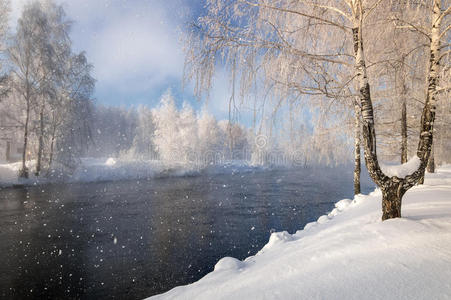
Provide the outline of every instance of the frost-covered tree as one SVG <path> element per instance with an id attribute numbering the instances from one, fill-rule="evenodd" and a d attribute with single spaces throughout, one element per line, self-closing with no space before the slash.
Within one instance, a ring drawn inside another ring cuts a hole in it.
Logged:
<path id="1" fill-rule="evenodd" d="M 202 109 L 200 113 L 196 113 L 188 103 L 184 103 L 181 109 L 176 108 L 175 100 L 169 91 L 162 96 L 159 107 L 152 110 L 152 118 L 154 126 L 153 143 L 160 159 L 164 162 L 170 165 L 175 163 L 202 167 L 209 164 L 218 163 L 233 159 L 245 160 L 248 149 L 247 130 L 243 127 L 237 124 L 231 124 L 228 120 L 218 121 L 205 110 L 207 109 Z"/>
<path id="2" fill-rule="evenodd" d="M 353 77 L 352 42 L 346 34 L 347 26 L 342 24 L 344 20 L 330 21 L 336 18 L 344 17 L 335 11 L 326 9 L 327 1 L 314 2 L 272 1 L 241 1 L 208 1 L 208 13 L 193 26 L 193 33 L 189 40 L 187 55 L 187 77 L 196 81 L 195 92 L 199 94 L 211 88 L 216 63 L 225 64 L 230 71 L 233 82 L 237 82 L 243 95 L 254 91 L 253 86 L 257 83 L 260 90 L 268 91 L 275 100 L 270 117 L 275 117 L 277 111 L 290 99 L 300 99 L 306 96 L 314 100 L 301 102 L 316 109 L 320 104 L 317 100 L 324 98 L 332 99 L 327 106 L 345 107 L 353 112 L 356 93 L 352 88 Z M 356 156 L 360 167 L 359 144 L 358 139 L 361 134 L 356 134 Z M 268 107 L 267 98 L 258 95 L 264 107 Z M 358 174 L 356 178 L 360 178 L 359 169 L 355 168 Z M 326 40 L 325 36 L 334 37 Z M 357 131 L 360 124 L 356 122 Z M 265 126 L 271 131 L 271 126 Z M 312 48 L 307 51 L 306 46 Z M 257 134 L 261 134 L 260 129 Z"/>
<path id="3" fill-rule="evenodd" d="M 92 120 L 90 116 L 91 98 L 94 87 L 94 80 L 91 75 L 92 67 L 88 62 L 84 53 L 73 54 L 69 34 L 72 21 L 68 20 L 62 7 L 49 0 L 28 2 L 24 7 L 15 32 L 9 42 L 7 52 L 12 69 L 11 76 L 12 96 L 7 100 L 21 112 L 13 116 L 23 127 L 23 147 L 21 176 L 28 177 L 28 171 L 26 161 L 36 157 L 36 175 L 40 175 L 42 170 L 46 166 L 50 169 L 55 159 L 61 164 L 69 165 L 68 161 L 74 161 L 74 157 L 81 154 L 80 148 L 87 143 L 86 138 L 90 136 L 87 121 Z"/>
<path id="4" fill-rule="evenodd" d="M 175 101 L 170 91 L 168 91 L 162 96 L 159 107 L 153 111 L 153 117 L 155 125 L 154 143 L 160 158 L 164 161 L 172 163 L 179 160 L 181 153 L 179 153 L 181 150 L 179 138 L 179 113 L 175 104 Z"/>
<path id="5" fill-rule="evenodd" d="M 45 13 L 42 9 L 41 4 L 36 1 L 25 5 L 20 19 L 18 20 L 17 31 L 13 37 L 8 50 L 8 55 L 10 60 L 14 67 L 11 76 L 13 88 L 25 106 L 22 162 L 21 177 L 28 177 L 28 170 L 26 165 L 29 143 L 30 125 L 32 110 L 37 107 L 39 97 L 42 93 L 43 88 L 46 84 L 49 74 L 43 70 L 43 66 L 48 63 L 47 51 L 50 47 L 47 33 L 50 29 Z"/>
<path id="6" fill-rule="evenodd" d="M 251 1 L 240 0 L 232 1 L 212 0 L 207 2 L 208 12 L 196 25 L 188 52 L 188 66 L 194 71 L 188 74 L 196 78 L 196 92 L 210 89 L 215 67 L 219 63 L 227 64 L 232 71 L 232 76 L 240 75 L 246 88 L 254 77 L 247 75 L 258 66 L 270 84 L 281 82 L 282 87 L 295 87 L 297 91 L 311 95 L 311 99 L 315 101 L 315 96 L 339 99 L 358 97 L 357 104 L 361 114 L 362 142 L 365 153 L 366 165 L 371 177 L 382 190 L 383 198 L 382 202 L 383 220 L 401 216 L 401 199 L 405 192 L 419 181 L 427 164 L 432 144 L 433 128 L 441 58 L 442 58 L 440 41 L 447 35 L 450 9 L 448 1 L 433 0 L 424 2 L 428 27 L 422 32 L 428 36 L 427 46 L 429 50 L 429 66 L 425 74 L 428 86 L 422 113 L 417 158 L 418 163 L 409 175 L 397 177 L 385 174 L 380 167 L 376 147 L 375 115 L 371 93 L 384 88 L 377 75 L 370 72 L 370 62 L 367 43 L 378 43 L 378 34 L 373 24 L 384 23 L 389 27 L 391 15 L 386 11 L 391 1 L 370 0 L 336 1 L 281 1 L 277 0 Z M 415 28 L 415 20 L 409 20 L 411 28 Z M 348 72 L 349 68 L 354 68 L 354 72 Z"/>
<path id="7" fill-rule="evenodd" d="M 55 4 L 51 1 L 48 1 L 40 3 L 35 1 L 36 5 L 40 4 L 39 9 L 43 13 L 41 21 L 46 23 L 45 36 L 42 37 L 46 40 L 45 48 L 41 50 L 40 60 L 42 61 L 41 66 L 41 71 L 44 75 L 45 79 L 39 86 L 39 93 L 37 96 L 36 114 L 39 122 L 37 133 L 38 139 L 38 144 L 37 159 L 35 175 L 37 176 L 40 174 L 45 153 L 44 152 L 45 144 L 49 138 L 50 131 L 48 125 L 51 121 L 51 111 L 62 105 L 58 100 L 58 91 L 64 84 L 64 78 L 70 70 L 67 62 L 71 60 L 71 42 L 69 38 L 69 34 L 71 22 L 66 18 L 65 13 L 62 7 Z"/>

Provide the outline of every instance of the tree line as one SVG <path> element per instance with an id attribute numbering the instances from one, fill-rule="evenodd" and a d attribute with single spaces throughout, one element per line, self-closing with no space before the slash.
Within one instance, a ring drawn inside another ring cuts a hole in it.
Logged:
<path id="1" fill-rule="evenodd" d="M 346 142 L 342 147 L 337 147 L 337 143 L 332 143 L 333 137 L 329 135 L 319 135 L 315 138 L 315 133 L 307 128 L 305 124 L 296 123 L 297 127 L 293 131 L 304 133 L 302 141 L 298 139 L 292 144 L 283 134 L 271 137 L 265 134 L 257 134 L 250 128 L 229 120 L 218 120 L 210 114 L 205 106 L 201 110 L 196 112 L 189 103 L 185 102 L 181 106 L 177 106 L 177 102 L 169 89 L 161 98 L 159 103 L 153 110 L 147 106 L 141 105 L 135 108 L 96 106 L 93 112 L 93 120 L 91 124 L 91 142 L 84 155 L 91 157 L 112 157 L 133 160 L 159 160 L 168 166 L 175 165 L 188 165 L 196 167 L 204 167 L 210 165 L 221 165 L 227 162 L 236 161 L 250 163 L 254 165 L 295 166 L 332 165 L 344 161 L 349 161 L 350 156 Z M 314 148 L 307 141 L 314 143 Z M 341 152 L 336 149 L 341 148 Z"/>

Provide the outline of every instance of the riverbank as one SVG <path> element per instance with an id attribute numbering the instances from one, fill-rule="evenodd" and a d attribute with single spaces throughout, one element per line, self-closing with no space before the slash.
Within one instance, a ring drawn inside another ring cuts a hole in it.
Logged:
<path id="1" fill-rule="evenodd" d="M 307 224 L 304 229 L 292 235 L 282 232 L 272 234 L 268 242 L 258 254 L 241 261 L 231 258 L 223 258 L 216 265 L 214 271 L 195 283 L 175 288 L 165 294 L 154 296 L 150 299 L 451 299 L 451 212 L 451 165 L 439 168 L 437 174 L 427 174 L 424 185 L 415 187 L 408 191 L 403 199 L 403 218 L 381 222 L 381 193 L 378 189 L 369 195 L 360 195 L 351 200 L 342 200 L 336 203 L 336 208 L 330 213 L 321 217 L 315 222 Z"/>
<path id="2" fill-rule="evenodd" d="M 30 171 L 28 179 L 18 177 L 22 164 L 21 162 L 0 164 L 0 188 L 11 187 L 20 187 L 49 184 L 50 183 L 81 183 L 138 180 L 146 180 L 154 178 L 180 177 L 187 176 L 224 174 L 245 174 L 250 172 L 298 169 L 303 169 L 307 173 L 320 175 L 324 172 L 329 172 L 339 170 L 347 173 L 352 172 L 352 166 L 346 165 L 318 166 L 310 166 L 304 167 L 284 165 L 275 165 L 269 166 L 257 165 L 245 160 L 235 160 L 223 161 L 206 165 L 200 165 L 193 163 L 170 163 L 157 160 L 151 160 L 107 157 L 105 158 L 81 158 L 77 167 L 69 170 L 67 168 L 63 170 L 56 168 L 49 171 L 43 171 L 40 177 L 35 176 L 34 171 L 36 162 L 33 160 L 27 162 L 27 166 Z M 370 180 L 365 169 L 362 171 L 362 182 Z"/>
<path id="3" fill-rule="evenodd" d="M 69 171 L 67 170 L 63 171 L 56 169 L 44 172 L 41 177 L 36 177 L 32 171 L 35 169 L 35 161 L 30 161 L 26 163 L 30 171 L 30 177 L 27 179 L 17 177 L 22 166 L 21 162 L 5 164 L 0 164 L 0 187 L 25 186 L 37 185 L 63 182 L 67 183 L 84 182 L 96 182 L 130 180 L 141 180 L 145 179 L 178 176 L 185 176 L 196 175 L 202 173 L 215 174 L 245 172 L 252 171 L 263 168 L 259 166 L 254 166 L 245 161 L 230 161 L 219 164 L 204 166 L 200 166 L 193 164 L 168 164 L 161 161 L 155 160 L 123 159 L 111 158 L 82 158 L 78 166 L 73 170 Z"/>

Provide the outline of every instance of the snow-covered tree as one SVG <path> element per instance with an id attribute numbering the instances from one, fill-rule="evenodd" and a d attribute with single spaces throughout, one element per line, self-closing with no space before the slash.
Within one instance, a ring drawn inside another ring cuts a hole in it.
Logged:
<path id="1" fill-rule="evenodd" d="M 178 161 L 181 154 L 182 156 L 179 138 L 179 113 L 175 104 L 175 101 L 170 91 L 168 91 L 162 96 L 159 108 L 153 110 L 153 117 L 155 125 L 154 143 L 160 158 L 164 161 L 172 163 Z"/>
<path id="2" fill-rule="evenodd" d="M 425 2 L 424 14 L 429 22 L 423 33 L 428 37 L 427 46 L 429 50 L 429 69 L 425 74 L 428 84 L 428 92 L 424 100 L 417 154 L 419 164 L 411 174 L 399 177 L 384 174 L 378 162 L 374 108 L 371 93 L 384 88 L 377 74 L 371 74 L 367 43 L 379 43 L 384 47 L 388 44 L 380 43 L 375 24 L 392 24 L 391 16 L 386 9 L 392 1 L 369 0 L 339 1 L 278 1 L 273 0 L 255 1 L 233 1 L 211 0 L 207 4 L 208 11 L 194 27 L 187 54 L 187 67 L 194 72 L 188 73 L 188 78 L 194 78 L 196 82 L 196 93 L 211 89 L 216 64 L 223 63 L 231 69 L 232 79 L 240 75 L 245 88 L 249 86 L 255 77 L 247 76 L 257 65 L 270 84 L 280 84 L 282 90 L 290 92 L 295 91 L 311 96 L 312 102 L 318 98 L 343 99 L 349 98 L 352 104 L 357 96 L 356 104 L 360 110 L 363 141 L 366 165 L 372 179 L 382 189 L 383 197 L 382 206 L 383 220 L 401 216 L 401 198 L 406 191 L 420 180 L 429 158 L 432 141 L 432 132 L 435 116 L 435 109 L 442 47 L 439 42 L 447 35 L 450 10 L 448 1 L 433 0 Z M 408 20 L 407 25 L 411 28 L 415 29 L 415 20 Z M 333 117 L 329 114 L 329 120 L 333 122 Z"/>
<path id="3" fill-rule="evenodd" d="M 23 146 L 21 176 L 28 177 L 28 170 L 26 165 L 29 143 L 29 135 L 32 110 L 37 106 L 39 98 L 50 74 L 42 69 L 48 63 L 49 57 L 46 52 L 50 47 L 47 33 L 50 31 L 50 26 L 40 3 L 36 1 L 25 5 L 21 17 L 18 22 L 17 31 L 13 38 L 8 49 L 8 55 L 10 60 L 14 67 L 12 73 L 12 85 L 17 94 L 24 103 L 25 108 Z"/>
<path id="4" fill-rule="evenodd" d="M 90 116 L 91 98 L 94 88 L 94 80 L 91 75 L 92 67 L 88 62 L 84 53 L 73 54 L 69 36 L 71 21 L 67 19 L 63 8 L 52 1 L 38 1 L 34 0 L 25 4 L 15 32 L 8 43 L 7 56 L 12 68 L 11 77 L 11 96 L 7 101 L 19 109 L 19 113 L 12 117 L 22 125 L 23 131 L 22 167 L 21 176 L 28 177 L 28 171 L 26 161 L 36 157 L 36 175 L 40 175 L 42 170 L 46 165 L 49 169 L 56 158 L 62 164 L 72 161 L 74 156 L 80 155 L 82 146 L 87 144 L 86 138 L 90 136 L 87 121 L 92 120 Z M 66 159 L 71 155 L 72 159 Z"/>

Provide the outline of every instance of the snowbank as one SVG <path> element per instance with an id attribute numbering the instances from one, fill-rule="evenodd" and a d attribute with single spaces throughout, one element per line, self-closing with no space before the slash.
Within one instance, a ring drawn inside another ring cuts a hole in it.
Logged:
<path id="1" fill-rule="evenodd" d="M 5 164 L 0 164 L 0 187 L 10 186 L 17 185 L 30 185 L 47 182 L 46 178 L 40 179 L 35 177 L 33 171 L 36 165 L 36 161 L 32 160 L 27 162 L 27 166 L 30 171 L 31 169 L 29 176 L 31 177 L 28 179 L 18 178 L 19 172 L 23 164 L 20 162 Z"/>
<path id="2" fill-rule="evenodd" d="M 3 185 L 10 185 L 18 183 L 18 176 L 21 164 L 22 163 L 13 163 L 11 164 L 0 164 L 0 186 Z"/>
<path id="3" fill-rule="evenodd" d="M 36 178 L 32 172 L 35 168 L 35 161 L 30 161 L 27 165 L 30 170 L 30 179 L 27 180 L 18 178 L 19 171 L 22 163 L 0 164 L 0 187 L 16 185 L 29 185 L 42 183 L 66 181 L 67 182 L 86 182 L 107 181 L 130 180 L 146 179 L 156 177 L 179 176 L 193 175 L 201 173 L 216 174 L 243 172 L 251 171 L 261 168 L 252 166 L 244 161 L 231 161 L 218 165 L 205 166 L 201 167 L 194 164 L 166 163 L 156 160 L 123 159 L 110 157 L 111 158 L 85 158 L 81 159 L 81 164 L 76 168 L 72 174 L 67 174 L 57 170 L 51 170 L 47 176 L 43 176 Z"/>
<path id="4" fill-rule="evenodd" d="M 304 229 L 292 235 L 284 231 L 272 234 L 267 245 L 255 256 L 240 261 L 229 257 L 221 259 L 215 267 L 214 271 L 195 283 L 175 288 L 164 294 L 155 296 L 151 299 L 451 299 L 451 165 L 439 169 L 438 174 L 427 174 L 425 185 L 414 187 L 406 193 L 403 202 L 403 218 L 381 222 L 381 192 L 377 190 L 366 196 L 360 195 L 351 200 L 340 200 L 332 212 L 319 218 L 317 222 L 307 224 Z"/>

